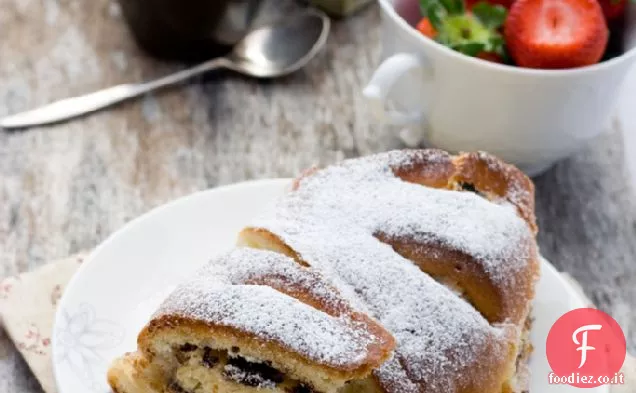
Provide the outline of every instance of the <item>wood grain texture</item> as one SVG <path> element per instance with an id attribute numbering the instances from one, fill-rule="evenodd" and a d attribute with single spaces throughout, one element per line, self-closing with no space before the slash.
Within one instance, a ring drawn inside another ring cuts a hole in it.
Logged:
<path id="1" fill-rule="evenodd" d="M 367 116 L 359 91 L 369 77 L 379 55 L 378 10 L 374 6 L 343 22 L 336 22 L 326 50 L 299 73 L 273 82 L 258 82 L 227 73 L 210 75 L 181 88 L 160 92 L 71 123 L 14 132 L 0 131 L 0 277 L 27 271 L 50 260 L 93 247 L 129 220 L 162 203 L 197 190 L 247 179 L 294 175 L 311 164 L 327 164 L 344 158 L 400 147 L 395 131 L 374 126 Z M 108 0 L 0 0 L 0 22 L 3 37 L 0 41 L 0 117 L 68 96 L 84 93 L 113 84 L 154 78 L 181 66 L 148 59 L 132 43 L 115 2 Z M 615 314 L 624 326 L 634 325 L 636 302 L 636 211 L 633 188 L 625 179 L 623 136 L 618 128 L 592 143 L 588 148 L 536 179 L 541 250 L 555 265 L 571 273 L 602 308 Z M 0 330 L 0 392 L 27 393 L 40 390 L 10 343 Z M 289 2 L 272 2 L 268 15 L 290 7 Z M 636 344 L 636 334 L 630 334 L 630 344 Z"/>

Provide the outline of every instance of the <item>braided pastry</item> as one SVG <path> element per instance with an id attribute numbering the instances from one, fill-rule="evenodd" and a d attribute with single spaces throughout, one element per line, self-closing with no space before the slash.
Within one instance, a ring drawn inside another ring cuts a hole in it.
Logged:
<path id="1" fill-rule="evenodd" d="M 212 261 L 189 280 L 181 284 L 165 301 L 138 337 L 139 351 L 116 361 L 110 370 L 109 381 L 114 390 L 121 393 L 177 391 L 198 392 L 239 392 L 263 389 L 273 392 L 310 392 L 309 385 L 323 392 L 334 392 L 350 379 L 362 378 L 386 359 L 394 345 L 392 336 L 365 314 L 357 313 L 321 275 L 299 265 L 286 256 L 268 251 L 240 248 Z"/>
<path id="2" fill-rule="evenodd" d="M 413 150 L 392 152 L 351 160 L 320 170 L 310 170 L 294 182 L 293 190 L 240 234 L 239 243 L 244 247 L 214 261 L 171 294 L 139 336 L 139 351 L 116 360 L 109 373 L 109 383 L 117 393 L 185 392 L 189 393 L 266 392 L 506 393 L 527 391 L 527 371 L 529 314 L 539 267 L 535 238 L 536 231 L 532 182 L 518 170 L 482 152 L 455 156 L 436 150 Z M 216 359 L 212 367 L 207 365 L 209 356 Z"/>

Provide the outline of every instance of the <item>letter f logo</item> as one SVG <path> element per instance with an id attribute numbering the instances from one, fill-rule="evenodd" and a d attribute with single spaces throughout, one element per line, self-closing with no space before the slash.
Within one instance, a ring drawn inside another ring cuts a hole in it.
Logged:
<path id="1" fill-rule="evenodd" d="M 572 336 L 572 339 L 575 344 L 580 345 L 576 350 L 581 352 L 581 362 L 578 368 L 582 368 L 586 362 L 587 358 L 587 352 L 597 348 L 587 345 L 588 341 L 588 331 L 595 330 L 597 331 L 602 329 L 602 325 L 585 325 L 575 330 Z M 580 343 L 577 337 L 579 333 L 582 333 L 582 339 Z"/>

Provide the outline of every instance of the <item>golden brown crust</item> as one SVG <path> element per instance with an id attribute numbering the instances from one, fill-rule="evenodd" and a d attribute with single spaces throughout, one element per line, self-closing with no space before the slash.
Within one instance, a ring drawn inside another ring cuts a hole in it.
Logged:
<path id="1" fill-rule="evenodd" d="M 296 252 L 290 247 L 278 236 L 265 229 L 248 227 L 243 229 L 239 234 L 237 242 L 238 246 L 247 246 L 252 248 L 268 250 L 274 251 L 290 257 L 303 266 L 310 266 L 301 259 L 297 252 Z M 278 245 L 276 249 L 271 248 L 272 245 Z"/>
<path id="2" fill-rule="evenodd" d="M 380 230 L 373 235 L 382 242 L 391 245 L 396 252 L 415 263 L 420 269 L 440 282 L 455 289 L 463 296 L 492 324 L 510 324 L 509 328 L 501 326 L 508 338 L 486 344 L 495 346 L 504 345 L 505 356 L 498 358 L 489 357 L 487 353 L 497 353 L 495 347 L 483 352 L 485 356 L 474 367 L 474 375 L 457 377 L 465 382 L 454 391 L 458 393 L 497 392 L 505 389 L 506 381 L 515 374 L 515 358 L 519 352 L 524 352 L 525 348 L 518 347 L 518 333 L 529 312 L 529 304 L 534 295 L 534 285 L 539 273 L 539 259 L 535 240 L 531 235 L 515 246 L 517 251 L 516 259 L 524 261 L 520 270 L 507 269 L 505 273 L 511 275 L 504 280 L 486 263 L 481 263 L 468 253 L 436 241 L 433 237 L 424 243 L 421 236 L 418 241 L 403 233 L 398 236 L 384 233 Z M 394 175 L 405 181 L 429 187 L 457 191 L 472 191 L 496 204 L 510 204 L 527 224 L 531 234 L 536 234 L 536 225 L 534 213 L 534 188 L 530 179 L 517 169 L 485 153 L 464 153 L 454 156 L 440 150 L 411 150 L 387 153 Z M 312 260 L 305 261 L 279 234 L 257 226 L 244 229 L 239 238 L 248 246 L 274 250 L 289 256 L 306 266 L 312 266 Z M 380 388 L 379 383 L 369 385 L 369 391 L 412 392 L 431 392 L 425 385 L 400 386 L 405 382 L 385 377 Z M 312 169 L 294 181 L 293 192 L 302 190 L 303 183 L 321 171 Z M 404 370 L 408 369 L 405 359 L 397 359 Z M 418 380 L 415 376 L 404 374 L 404 380 Z M 399 159 L 391 160 L 393 154 Z"/>
<path id="3" fill-rule="evenodd" d="M 312 367 L 322 369 L 325 373 L 337 378 L 350 378 L 355 379 L 362 378 L 368 374 L 388 357 L 394 344 L 393 337 L 375 322 L 360 314 L 354 314 L 353 318 L 369 324 L 368 329 L 379 335 L 380 340 L 369 347 L 368 357 L 355 364 L 350 364 L 339 367 L 313 362 L 301 355 L 274 341 L 263 340 L 255 335 L 240 329 L 195 320 L 172 315 L 166 315 L 153 319 L 142 331 L 138 337 L 138 349 L 143 352 L 146 359 L 152 361 L 155 355 L 153 344 L 164 332 L 168 331 L 172 334 L 181 335 L 185 337 L 192 336 L 222 338 L 239 343 L 245 347 L 253 347 L 264 353 L 275 354 L 282 359 L 292 359 L 297 362 L 306 364 Z"/>
<path id="4" fill-rule="evenodd" d="M 450 181 L 457 171 L 456 165 L 454 161 L 454 157 L 447 152 L 435 149 L 427 149 L 423 150 L 404 150 L 397 153 L 408 156 L 407 165 L 401 160 L 399 165 L 395 165 L 391 168 L 396 176 L 407 182 L 413 183 L 435 188 L 449 188 Z"/>
<path id="5" fill-rule="evenodd" d="M 352 310 L 348 303 L 341 299 L 335 301 L 317 297 L 304 285 L 300 285 L 295 282 L 291 282 L 287 277 L 280 275 L 263 275 L 259 277 L 245 281 L 240 284 L 251 285 L 266 285 L 280 292 L 290 296 L 316 309 L 335 317 L 340 317 L 344 316 L 359 323 L 371 336 L 376 338 L 372 345 L 367 346 L 368 353 L 368 357 L 362 360 L 366 365 L 362 374 L 370 372 L 370 368 L 374 368 L 381 364 L 389 355 L 395 346 L 395 341 L 391 334 L 375 321 L 364 314 Z M 336 288 L 331 289 L 336 292 Z"/>
<path id="6" fill-rule="evenodd" d="M 523 217 L 536 235 L 537 229 L 534 211 L 534 186 L 531 180 L 521 171 L 517 168 L 500 160 L 492 155 L 482 152 L 464 153 L 458 156 L 453 160 L 456 168 L 455 175 L 450 181 L 474 184 L 476 189 L 486 195 L 492 200 L 504 200 L 516 206 L 519 215 Z"/>
<path id="7" fill-rule="evenodd" d="M 491 280 L 485 272 L 479 270 L 479 265 L 472 263 L 469 256 L 436 246 L 429 249 L 421 245 L 406 241 L 401 242 L 382 238 L 378 236 L 380 240 L 392 245 L 396 251 L 419 266 L 423 271 L 449 286 L 455 286 L 463 291 L 468 300 L 493 324 L 510 323 L 510 325 L 500 327 L 505 336 L 496 341 L 489 341 L 481 351 L 483 355 L 470 374 L 456 377 L 467 381 L 465 385 L 457 388 L 454 393 L 473 393 L 498 392 L 504 388 L 505 382 L 515 374 L 514 364 L 519 350 L 516 345 L 518 331 L 516 326 L 522 325 L 527 316 L 529 300 L 534 296 L 534 277 L 531 272 L 523 279 L 527 282 L 520 282 L 518 287 L 504 292 L 499 285 Z M 398 382 L 388 378 L 383 379 L 381 383 L 376 374 L 373 378 L 373 383 L 368 382 L 365 388 L 372 392 L 382 393 L 404 391 Z M 284 248 L 277 236 L 270 236 L 267 232 L 259 231 L 259 236 L 265 234 L 272 250 Z M 242 233 L 244 241 L 255 235 L 247 228 Z M 434 393 L 424 385 L 415 388 L 422 393 Z M 490 354 L 503 352 L 507 355 L 501 357 L 489 357 Z M 461 270 L 456 270 L 455 266 L 461 266 Z M 411 378 L 406 373 L 403 378 Z M 408 360 L 400 359 L 401 363 Z"/>
<path id="8" fill-rule="evenodd" d="M 110 382 L 118 390 L 129 393 L 136 389 L 163 392 L 166 386 L 188 375 L 184 383 L 192 383 L 192 375 L 208 378 L 207 388 L 229 389 L 234 392 L 250 391 L 250 385 L 242 385 L 223 375 L 232 358 L 239 357 L 251 363 L 265 363 L 284 374 L 286 379 L 275 383 L 277 392 L 286 390 L 284 383 L 309 383 L 319 391 L 329 392 L 351 380 L 364 378 L 387 359 L 395 345 L 393 336 L 370 317 L 355 310 L 321 274 L 301 266 L 290 258 L 279 253 L 249 248 L 238 248 L 213 260 L 171 293 L 151 320 L 138 335 L 138 351 L 125 356 L 113 365 Z M 200 356 L 204 348 L 217 353 L 222 362 L 219 367 L 207 366 Z M 145 379 L 148 370 L 161 369 L 161 375 Z M 156 384 L 159 388 L 150 388 L 148 383 Z"/>
<path id="9" fill-rule="evenodd" d="M 115 393 L 152 393 L 165 391 L 162 385 L 163 377 L 160 370 L 152 366 L 148 360 L 138 352 L 132 352 L 114 360 L 109 369 L 107 375 L 107 381 Z"/>
<path id="10" fill-rule="evenodd" d="M 519 245 L 519 253 L 525 254 L 528 261 L 527 268 L 514 273 L 515 277 L 505 281 L 497 280 L 469 255 L 459 250 L 452 249 L 443 244 L 432 242 L 428 243 L 416 242 L 411 238 L 405 237 L 397 238 L 381 232 L 374 234 L 379 240 L 392 246 L 398 253 L 417 264 L 423 271 L 442 282 L 455 285 L 486 318 L 491 323 L 509 321 L 520 324 L 526 317 L 529 300 L 534 297 L 534 285 L 539 273 L 538 251 L 534 240 Z M 455 156 L 438 149 L 398 151 L 399 155 L 408 155 L 407 165 L 396 165 L 391 168 L 395 175 L 405 181 L 430 187 L 460 191 L 463 185 L 470 185 L 479 194 L 496 203 L 506 202 L 515 206 L 520 217 L 524 219 L 532 231 L 536 234 L 536 221 L 534 213 L 534 187 L 531 180 L 517 168 L 483 152 L 465 153 Z M 277 235 L 262 228 L 247 227 L 241 233 L 239 238 L 253 247 L 269 248 L 289 256 L 305 266 L 310 265 Z M 302 180 L 318 172 L 316 168 L 311 168 L 295 180 L 293 189 L 298 189 Z M 514 288 L 509 287 L 514 282 Z"/>
<path id="11" fill-rule="evenodd" d="M 476 263 L 471 256 L 457 250 L 450 249 L 439 243 L 429 244 L 417 243 L 407 238 L 390 238 L 378 233 L 377 237 L 383 242 L 391 245 L 396 252 L 415 263 L 421 270 L 437 280 L 461 293 L 491 323 L 502 323 L 507 321 L 517 324 L 525 319 L 528 307 L 528 301 L 534 297 L 534 284 L 539 272 L 539 264 L 535 245 L 532 243 L 525 246 L 531 257 L 528 269 L 515 275 L 513 288 L 508 281 L 502 283 L 493 279 L 492 275 L 484 269 L 484 265 Z"/>
<path id="12" fill-rule="evenodd" d="M 266 272 L 254 274 L 245 279 L 232 280 L 231 285 L 264 285 L 274 289 L 281 293 L 292 297 L 318 310 L 334 317 L 340 317 L 357 322 L 356 327 L 363 333 L 374 338 L 367 346 L 367 356 L 351 363 L 339 367 L 323 364 L 324 368 L 336 373 L 354 373 L 356 379 L 379 365 L 388 357 L 395 345 L 394 337 L 374 320 L 363 314 L 354 311 L 346 301 L 338 296 L 333 295 L 328 298 L 317 296 L 312 290 L 311 284 L 323 280 L 320 276 L 308 270 L 301 270 L 305 276 L 303 281 L 296 282 L 277 272 L 272 273 Z M 268 348 L 269 350 L 285 354 L 285 356 L 294 357 L 301 361 L 318 366 L 319 364 L 295 352 L 284 343 L 280 343 L 272 340 L 264 341 L 257 336 L 257 332 L 251 332 L 206 321 L 169 314 L 153 318 L 144 328 L 138 336 L 138 347 L 145 352 L 148 358 L 152 358 L 152 351 L 149 344 L 153 340 L 155 335 L 166 329 L 173 329 L 177 327 L 202 333 L 206 332 L 213 336 L 219 335 L 236 337 L 240 341 L 252 341 Z M 333 294 L 337 294 L 337 289 L 323 283 Z"/>
<path id="13" fill-rule="evenodd" d="M 444 151 L 435 149 L 405 150 L 398 153 L 409 155 L 408 165 L 401 165 L 393 167 L 394 174 L 405 181 L 441 189 L 459 190 L 461 184 L 468 184 L 474 186 L 476 190 L 491 200 L 496 201 L 504 200 L 516 207 L 520 216 L 525 220 L 535 233 L 537 229 L 534 211 L 534 186 L 531 180 L 521 171 L 512 165 L 505 163 L 494 156 L 484 152 L 461 153 L 455 157 Z M 302 175 L 308 177 L 315 172 L 314 170 Z"/>
<path id="14" fill-rule="evenodd" d="M 399 238 L 391 238 L 381 232 L 375 235 L 382 241 L 390 245 L 400 254 L 416 263 L 422 270 L 440 281 L 456 286 L 491 323 L 509 321 L 520 324 L 526 317 L 529 299 L 534 298 L 534 285 L 539 273 L 539 263 L 536 242 L 530 241 L 519 245 L 519 252 L 526 254 L 529 261 L 527 270 L 519 271 L 513 279 L 505 282 L 494 282 L 482 264 L 475 263 L 474 259 L 462 251 L 451 249 L 440 243 L 419 243 L 405 237 Z M 536 234 L 536 221 L 534 213 L 534 187 L 531 180 L 517 168 L 504 162 L 493 156 L 483 152 L 463 153 L 457 156 L 453 156 L 441 150 L 429 149 L 406 151 L 410 156 L 409 164 L 392 168 L 395 175 L 406 181 L 435 188 L 454 190 L 461 190 L 462 185 L 470 185 L 475 191 L 492 201 L 499 203 L 505 201 L 515 206 L 519 215 L 527 222 L 532 231 Z M 504 284 L 514 283 L 514 289 Z"/>
<path id="15" fill-rule="evenodd" d="M 283 392 L 289 384 L 301 383 L 313 385 L 320 392 L 333 392 L 348 381 L 365 378 L 387 359 L 395 345 L 393 336 L 369 316 L 355 311 L 322 275 L 299 265 L 290 258 L 277 253 L 249 248 L 238 248 L 213 260 L 175 290 L 163 303 L 155 315 L 137 337 L 138 350 L 116 360 L 110 368 L 108 380 L 112 387 L 121 393 L 165 393 L 171 384 L 178 384 L 177 391 L 187 390 L 180 384 L 198 384 L 193 378 L 206 378 L 206 389 L 236 392 L 251 392 L 259 387 L 234 381 L 226 373 L 232 359 L 238 357 L 248 362 L 266 364 L 284 374 L 286 380 L 277 382 L 265 381 L 274 392 Z M 208 366 L 201 355 L 204 349 L 217 352 L 215 366 Z M 264 308 L 280 303 L 276 311 Z M 265 296 L 262 303 L 254 296 Z"/>

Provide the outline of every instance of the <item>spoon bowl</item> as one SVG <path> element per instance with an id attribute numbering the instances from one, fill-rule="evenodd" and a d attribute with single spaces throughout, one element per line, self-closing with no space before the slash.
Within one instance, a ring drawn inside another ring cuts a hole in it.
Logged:
<path id="1" fill-rule="evenodd" d="M 0 127 L 8 129 L 56 123 L 99 110 L 125 100 L 142 95 L 161 88 L 177 84 L 204 73 L 221 68 L 227 68 L 246 75 L 258 78 L 272 78 L 284 76 L 298 70 L 309 62 L 326 43 L 330 27 L 330 19 L 323 13 L 315 10 L 311 10 L 288 17 L 282 22 L 261 27 L 250 32 L 235 46 L 230 54 L 225 57 L 213 59 L 188 69 L 182 70 L 153 81 L 143 83 L 118 85 L 92 93 L 76 97 L 64 99 L 36 109 L 12 115 L 0 120 Z"/>
<path id="2" fill-rule="evenodd" d="M 252 76 L 260 78 L 271 78 L 280 77 L 296 71 L 305 66 L 317 53 L 324 45 L 328 36 L 331 21 L 324 14 L 316 12 L 306 12 L 296 17 L 293 17 L 283 24 L 263 27 L 253 31 L 237 44 L 228 58 L 231 64 L 227 68 Z"/>

